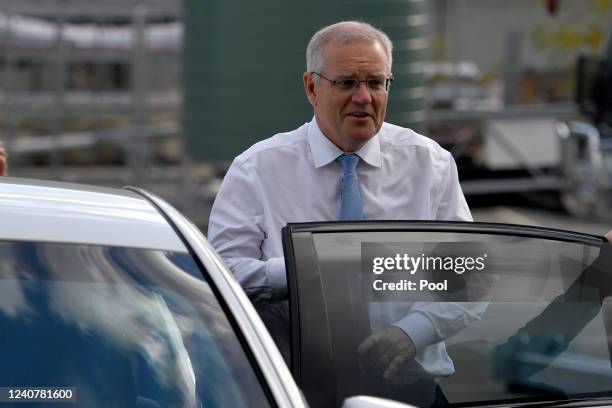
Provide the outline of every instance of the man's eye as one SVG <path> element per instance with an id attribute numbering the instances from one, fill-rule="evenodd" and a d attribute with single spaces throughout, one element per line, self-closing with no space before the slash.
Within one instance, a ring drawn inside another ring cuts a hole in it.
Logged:
<path id="1" fill-rule="evenodd" d="M 354 79 L 345 79 L 343 80 L 339 80 L 336 82 L 339 88 L 345 90 L 353 89 L 356 85 L 358 81 Z"/>
<path id="2" fill-rule="evenodd" d="M 372 90 L 380 90 L 384 88 L 385 86 L 385 79 L 379 78 L 368 79 L 368 87 Z"/>

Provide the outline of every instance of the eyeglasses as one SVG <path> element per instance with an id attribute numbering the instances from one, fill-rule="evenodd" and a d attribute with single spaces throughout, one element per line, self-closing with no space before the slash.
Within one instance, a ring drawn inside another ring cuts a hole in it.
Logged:
<path id="1" fill-rule="evenodd" d="M 333 87 L 343 92 L 355 92 L 359 87 L 361 83 L 365 83 L 368 90 L 372 93 L 380 93 L 389 91 L 390 85 L 394 78 L 392 77 L 387 78 L 383 77 L 372 78 L 364 80 L 360 80 L 353 78 L 334 80 L 327 78 L 319 73 L 312 71 L 311 74 L 314 74 L 323 79 L 331 83 Z"/>

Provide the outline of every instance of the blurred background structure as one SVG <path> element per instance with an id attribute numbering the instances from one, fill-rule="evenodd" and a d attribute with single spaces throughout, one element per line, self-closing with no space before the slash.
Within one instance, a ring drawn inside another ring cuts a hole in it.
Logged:
<path id="1" fill-rule="evenodd" d="M 612 84 L 601 79 L 612 62 L 612 45 L 608 39 L 612 25 L 612 0 L 382 0 L 341 2 L 317 0 L 289 7 L 281 0 L 263 2 L 163 0 L 5 0 L 0 3 L 0 136 L 9 150 L 11 175 L 113 186 L 138 185 L 162 195 L 204 228 L 218 185 L 232 157 L 274 133 L 294 128 L 311 119 L 312 110 L 303 93 L 301 79 L 305 67 L 304 52 L 310 36 L 321 26 L 345 19 L 363 19 L 386 31 L 395 43 L 394 76 L 387 121 L 413 128 L 437 141 L 454 154 L 469 204 L 487 203 L 476 211 L 476 219 L 535 224 L 541 215 L 498 217 L 499 200 L 516 200 L 516 195 L 499 199 L 499 194 L 546 195 L 547 200 L 580 217 L 566 228 L 599 232 L 600 220 L 611 213 L 612 153 L 609 106 L 604 104 Z M 557 219 L 538 221 L 550 227 L 569 217 L 555 208 Z"/>
<path id="2" fill-rule="evenodd" d="M 177 181 L 183 180 L 181 166 L 183 162 L 181 123 L 182 91 L 181 87 L 183 30 L 182 5 L 179 0 L 104 0 L 8 0 L 0 4 L 0 135 L 10 153 L 10 174 L 15 176 L 72 181 L 111 186 L 134 185 L 144 186 L 177 202 L 177 198 L 183 199 Z"/>

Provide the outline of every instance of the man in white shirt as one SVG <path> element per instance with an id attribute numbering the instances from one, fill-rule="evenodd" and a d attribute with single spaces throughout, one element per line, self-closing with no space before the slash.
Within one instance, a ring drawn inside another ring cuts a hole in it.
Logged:
<path id="1" fill-rule="evenodd" d="M 234 160 L 224 179 L 210 215 L 208 237 L 254 303 L 287 299 L 287 284 L 280 229 L 290 222 L 326 221 L 345 219 L 390 220 L 473 220 L 459 185 L 456 166 L 452 156 L 435 142 L 410 130 L 384 122 L 391 81 L 392 45 L 386 34 L 362 22 L 341 22 L 322 29 L 313 36 L 307 48 L 307 72 L 302 76 L 307 97 L 314 108 L 314 118 L 294 131 L 278 134 L 254 145 Z M 463 308 L 452 312 L 455 323 L 452 331 L 443 322 L 450 312 L 441 305 L 432 303 L 429 309 L 411 314 L 368 338 L 358 350 L 379 363 L 380 375 L 393 379 L 405 363 L 416 358 L 432 376 L 448 375 L 453 372 L 452 362 L 446 353 L 443 340 L 478 318 L 479 312 Z M 338 157 L 357 154 L 356 163 L 358 210 L 347 217 L 340 179 L 344 173 Z"/>

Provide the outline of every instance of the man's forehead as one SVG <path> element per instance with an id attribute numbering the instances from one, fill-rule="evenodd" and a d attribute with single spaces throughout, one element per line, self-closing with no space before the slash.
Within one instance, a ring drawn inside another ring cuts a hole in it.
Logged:
<path id="1" fill-rule="evenodd" d="M 363 38 L 333 38 L 326 42 L 323 48 L 323 52 L 330 49 L 347 48 L 354 45 L 371 46 L 378 48 L 386 55 L 385 48 L 383 44 L 379 41 L 373 39 Z"/>
<path id="2" fill-rule="evenodd" d="M 384 71 L 388 71 L 388 57 L 384 47 L 381 43 L 377 41 L 359 38 L 350 40 L 334 39 L 325 44 L 323 51 L 323 55 L 326 66 L 343 69 L 344 68 L 353 68 L 364 67 L 376 70 Z"/>

